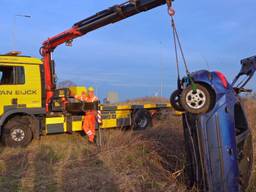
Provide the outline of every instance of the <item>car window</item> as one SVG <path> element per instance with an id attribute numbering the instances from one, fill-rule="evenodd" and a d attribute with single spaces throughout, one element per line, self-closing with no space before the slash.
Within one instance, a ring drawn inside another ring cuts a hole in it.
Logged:
<path id="1" fill-rule="evenodd" d="M 0 66 L 0 85 L 9 85 L 24 84 L 25 82 L 25 76 L 24 67 L 18 66 Z"/>
<path id="2" fill-rule="evenodd" d="M 241 134 L 248 129 L 247 119 L 246 118 L 245 114 L 240 103 L 238 103 L 235 105 L 234 112 L 235 122 L 236 134 L 237 136 Z"/>

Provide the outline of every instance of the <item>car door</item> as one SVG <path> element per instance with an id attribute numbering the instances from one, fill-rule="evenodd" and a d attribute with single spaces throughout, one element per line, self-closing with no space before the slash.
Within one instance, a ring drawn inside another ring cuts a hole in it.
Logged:
<path id="1" fill-rule="evenodd" d="M 249 183 L 251 174 L 253 159 L 253 152 L 252 135 L 248 125 L 248 120 L 247 122 L 246 116 L 242 107 L 240 103 L 239 102 L 235 104 L 234 109 L 234 115 L 236 132 L 237 152 L 238 153 L 237 157 L 239 162 L 240 182 L 242 189 L 245 190 Z"/>

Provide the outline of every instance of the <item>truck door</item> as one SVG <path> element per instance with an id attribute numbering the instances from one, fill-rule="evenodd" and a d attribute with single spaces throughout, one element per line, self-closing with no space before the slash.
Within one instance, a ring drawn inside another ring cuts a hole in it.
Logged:
<path id="1" fill-rule="evenodd" d="M 32 65 L 0 64 L 0 117 L 4 113 L 10 110 L 18 108 L 34 108 L 41 107 L 41 93 L 40 74 L 39 65 Z"/>
<path id="2" fill-rule="evenodd" d="M 1 103 L 0 114 L 2 114 L 13 106 L 19 104 L 17 103 L 18 101 L 16 97 L 15 98 L 15 93 L 18 87 L 23 84 L 25 83 L 24 74 L 24 68 L 21 66 L 2 65 L 1 67 L 0 65 L 0 93 Z"/>

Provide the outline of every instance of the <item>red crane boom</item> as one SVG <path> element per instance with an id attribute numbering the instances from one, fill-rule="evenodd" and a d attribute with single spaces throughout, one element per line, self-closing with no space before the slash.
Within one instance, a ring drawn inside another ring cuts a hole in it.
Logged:
<path id="1" fill-rule="evenodd" d="M 162 5 L 169 2 L 170 4 L 170 0 L 131 0 L 122 4 L 116 5 L 100 12 L 99 12 L 92 16 L 79 22 L 74 24 L 71 28 L 63 32 L 44 41 L 42 46 L 40 52 L 43 57 L 44 70 L 45 76 L 46 100 L 46 108 L 48 112 L 48 105 L 50 102 L 54 92 L 56 88 L 55 73 L 54 67 L 52 63 L 52 53 L 54 52 L 55 48 L 64 43 L 70 43 L 74 39 L 81 36 L 85 35 L 89 32 L 105 26 L 122 20 L 145 11 L 147 11 Z"/>

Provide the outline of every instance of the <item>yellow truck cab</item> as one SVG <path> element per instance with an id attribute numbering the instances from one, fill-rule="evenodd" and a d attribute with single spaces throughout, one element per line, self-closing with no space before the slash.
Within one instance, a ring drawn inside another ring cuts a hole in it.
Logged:
<path id="1" fill-rule="evenodd" d="M 24 109 L 33 111 L 38 109 L 42 110 L 42 81 L 41 77 L 42 71 L 42 63 L 39 59 L 27 57 L 7 56 L 0 56 L 0 96 L 1 100 L 0 109 L 0 116 L 6 113 L 10 110 L 19 109 Z"/>
<path id="2" fill-rule="evenodd" d="M 33 138 L 38 138 L 42 135 L 60 133 L 71 133 L 75 131 L 81 131 L 84 113 L 83 109 L 85 105 L 78 101 L 72 97 L 76 94 L 80 94 L 83 89 L 82 87 L 73 87 L 62 89 L 56 89 L 54 98 L 51 104 L 50 111 L 46 113 L 45 106 L 45 89 L 43 65 L 41 60 L 37 58 L 9 54 L 5 55 L 0 55 L 0 128 L 1 140 L 5 145 L 15 147 L 28 145 Z M 98 128 L 132 127 L 135 129 L 144 129 L 152 124 L 152 117 L 165 109 L 169 109 L 171 105 L 167 104 L 126 105 L 101 105 L 97 104 L 97 109 L 101 115 L 102 121 Z M 62 97 L 68 100 L 68 105 L 64 105 L 61 101 Z"/>

